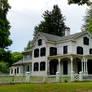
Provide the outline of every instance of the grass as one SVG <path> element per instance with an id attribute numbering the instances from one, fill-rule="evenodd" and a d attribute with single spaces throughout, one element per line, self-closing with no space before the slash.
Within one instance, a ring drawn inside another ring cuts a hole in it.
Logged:
<path id="1" fill-rule="evenodd" d="M 22 84 L 10 85 L 6 85 L 0 86 L 0 92 L 92 92 L 92 82 L 80 82 L 76 83 L 56 83 L 42 84 Z"/>

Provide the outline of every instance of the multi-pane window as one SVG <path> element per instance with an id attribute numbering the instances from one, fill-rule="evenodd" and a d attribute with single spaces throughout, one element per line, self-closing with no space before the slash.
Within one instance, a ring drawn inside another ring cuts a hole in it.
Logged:
<path id="1" fill-rule="evenodd" d="M 41 46 L 42 44 L 42 39 L 39 39 L 38 42 L 38 46 Z"/>
<path id="2" fill-rule="evenodd" d="M 92 54 L 92 49 L 90 49 L 89 52 L 89 54 Z"/>
<path id="3" fill-rule="evenodd" d="M 19 67 L 17 67 L 17 75 L 19 72 Z"/>
<path id="4" fill-rule="evenodd" d="M 53 47 L 50 47 L 50 56 L 57 55 L 57 48 Z"/>
<path id="5" fill-rule="evenodd" d="M 37 57 L 39 57 L 39 49 L 35 49 L 34 51 L 34 55 L 35 59 Z"/>
<path id="6" fill-rule="evenodd" d="M 40 70 L 43 71 L 45 70 L 45 62 L 41 62 L 40 65 Z"/>
<path id="7" fill-rule="evenodd" d="M 34 71 L 38 71 L 39 69 L 39 63 L 35 62 L 37 63 L 34 63 Z"/>
<path id="8" fill-rule="evenodd" d="M 46 54 L 46 48 L 44 47 L 40 49 L 40 56 L 45 56 Z"/>
<path id="9" fill-rule="evenodd" d="M 67 54 L 68 52 L 68 46 L 63 46 L 63 54 Z"/>
<path id="10" fill-rule="evenodd" d="M 89 38 L 85 37 L 83 38 L 84 40 L 84 45 L 89 45 Z"/>
<path id="11" fill-rule="evenodd" d="M 79 46 L 77 48 L 77 54 L 83 54 L 83 48 Z"/>
<path id="12" fill-rule="evenodd" d="M 30 69 L 29 65 L 26 65 L 28 66 L 26 67 L 28 72 Z"/>

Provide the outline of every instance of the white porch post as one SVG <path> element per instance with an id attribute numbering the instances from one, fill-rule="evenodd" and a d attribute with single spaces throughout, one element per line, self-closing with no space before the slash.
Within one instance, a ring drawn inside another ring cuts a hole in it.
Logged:
<path id="1" fill-rule="evenodd" d="M 71 74 L 73 70 L 73 57 L 71 57 Z"/>
<path id="2" fill-rule="evenodd" d="M 86 73 L 88 73 L 87 61 L 87 59 L 85 60 L 86 66 Z"/>
<path id="3" fill-rule="evenodd" d="M 50 73 L 50 65 L 49 64 L 50 60 L 47 60 L 47 75 L 51 74 Z"/>
<path id="4" fill-rule="evenodd" d="M 83 73 L 83 61 L 81 61 L 82 65 L 81 63 L 82 71 Z"/>
<path id="5" fill-rule="evenodd" d="M 71 81 L 75 80 L 74 79 L 73 74 L 74 73 L 73 70 L 73 57 L 70 58 L 71 62 Z"/>
<path id="6" fill-rule="evenodd" d="M 61 75 L 60 70 L 60 57 L 58 60 L 59 68 L 58 66 L 58 71 Z"/>

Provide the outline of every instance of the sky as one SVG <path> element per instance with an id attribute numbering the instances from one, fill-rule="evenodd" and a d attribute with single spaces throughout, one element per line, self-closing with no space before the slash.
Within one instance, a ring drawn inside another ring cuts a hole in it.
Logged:
<path id="1" fill-rule="evenodd" d="M 49 10 L 51 11 L 53 7 L 53 5 L 58 4 L 59 8 L 61 9 L 61 13 L 63 14 L 66 19 L 65 23 L 66 25 L 66 26 L 70 27 L 71 34 L 73 34 L 77 32 L 80 32 L 81 31 L 81 27 L 84 22 L 84 17 L 86 14 L 87 9 L 88 7 L 86 5 L 80 6 L 73 4 L 75 5 L 69 5 L 67 4 L 67 0 L 9 0 L 9 5 L 10 3 L 11 8 L 8 13 L 7 17 L 10 23 L 11 27 L 10 31 L 11 33 L 10 37 L 13 41 L 13 44 L 8 48 L 13 52 L 17 51 L 19 52 L 23 51 L 27 44 L 29 40 L 32 40 L 33 38 L 34 27 L 38 25 L 42 19 L 42 13 L 43 15 L 44 11 Z"/>

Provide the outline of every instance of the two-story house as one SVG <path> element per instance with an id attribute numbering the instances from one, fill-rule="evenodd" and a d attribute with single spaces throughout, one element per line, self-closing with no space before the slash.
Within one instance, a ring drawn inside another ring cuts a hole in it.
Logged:
<path id="1" fill-rule="evenodd" d="M 79 73 L 81 71 L 85 74 L 92 74 L 92 40 L 92 35 L 87 31 L 85 31 L 77 33 L 70 35 L 70 30 L 71 29 L 67 28 L 65 30 L 65 36 L 62 37 L 54 35 L 41 32 L 40 32 L 34 37 L 31 45 L 32 45 L 31 49 L 28 51 L 23 52 L 23 61 L 19 61 L 13 64 L 11 68 L 10 69 L 10 75 L 16 75 L 18 76 L 25 75 L 25 74 L 27 71 L 31 73 L 32 76 L 41 76 L 56 75 L 57 70 L 59 73 L 60 71 L 60 75 L 71 76 L 71 72 L 74 71 L 75 73 Z"/>

